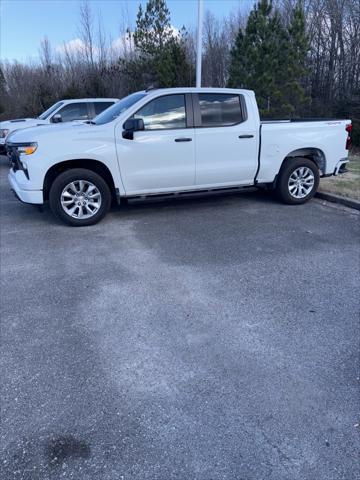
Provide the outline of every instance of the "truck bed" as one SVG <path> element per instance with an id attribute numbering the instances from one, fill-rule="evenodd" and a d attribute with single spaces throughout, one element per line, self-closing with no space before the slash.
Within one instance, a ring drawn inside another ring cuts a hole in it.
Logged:
<path id="1" fill-rule="evenodd" d="M 260 129 L 261 141 L 259 159 L 259 168 L 257 179 L 259 183 L 273 182 L 285 157 L 312 155 L 316 157 L 322 176 L 336 174 L 342 163 L 348 162 L 346 144 L 348 133 L 345 127 L 350 124 L 352 120 L 338 119 L 286 119 L 284 120 L 265 120 L 260 122 Z"/>

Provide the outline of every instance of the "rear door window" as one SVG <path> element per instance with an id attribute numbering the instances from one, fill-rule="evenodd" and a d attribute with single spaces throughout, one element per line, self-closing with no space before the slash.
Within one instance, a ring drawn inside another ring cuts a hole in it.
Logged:
<path id="1" fill-rule="evenodd" d="M 212 127 L 231 126 L 244 121 L 240 96 L 236 94 L 201 93 L 198 96 L 199 100 L 200 118 L 202 127 Z"/>

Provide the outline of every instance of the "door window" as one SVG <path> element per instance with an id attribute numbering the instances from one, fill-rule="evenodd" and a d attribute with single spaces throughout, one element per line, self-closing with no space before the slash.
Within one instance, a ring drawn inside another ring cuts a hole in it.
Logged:
<path id="1" fill-rule="evenodd" d="M 175 95 L 168 95 L 157 98 L 151 101 L 134 114 L 133 118 L 138 119 L 143 119 L 145 128 L 145 130 L 172 129 L 179 129 L 186 128 L 186 120 L 185 97 L 184 95 L 177 94 Z"/>
<path id="2" fill-rule="evenodd" d="M 58 113 L 61 114 L 62 120 L 64 122 L 75 120 L 84 120 L 88 119 L 88 108 L 87 103 L 71 103 L 62 108 Z"/>
<path id="3" fill-rule="evenodd" d="M 240 101 L 240 96 L 233 94 L 202 93 L 198 95 L 201 118 L 201 126 L 204 127 L 227 126 L 233 125 L 241 122 L 244 120 Z"/>
<path id="4" fill-rule="evenodd" d="M 57 103 L 53 105 L 39 116 L 38 118 L 42 120 L 44 120 L 48 118 L 51 114 L 63 104 L 63 102 L 57 102 Z"/>

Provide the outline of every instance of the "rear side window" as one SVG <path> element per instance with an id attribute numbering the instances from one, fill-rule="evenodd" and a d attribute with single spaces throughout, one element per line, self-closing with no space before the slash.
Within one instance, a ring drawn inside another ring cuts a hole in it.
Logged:
<path id="1" fill-rule="evenodd" d="M 227 126 L 233 125 L 241 122 L 244 120 L 241 106 L 240 97 L 239 95 L 230 94 L 204 93 L 198 94 L 201 120 L 201 126 L 204 127 Z"/>
<path id="2" fill-rule="evenodd" d="M 179 129 L 186 128 L 186 120 L 185 97 L 183 94 L 170 95 L 159 97 L 151 101 L 134 114 L 135 119 L 141 118 L 144 122 L 145 130 L 172 129 Z"/>
<path id="3" fill-rule="evenodd" d="M 97 115 L 104 111 L 104 110 L 108 108 L 114 104 L 114 102 L 94 102 L 95 115 Z"/>
<path id="4" fill-rule="evenodd" d="M 63 123 L 64 122 L 75 120 L 84 120 L 88 119 L 88 107 L 87 103 L 71 103 L 62 108 L 58 113 L 61 115 Z"/>

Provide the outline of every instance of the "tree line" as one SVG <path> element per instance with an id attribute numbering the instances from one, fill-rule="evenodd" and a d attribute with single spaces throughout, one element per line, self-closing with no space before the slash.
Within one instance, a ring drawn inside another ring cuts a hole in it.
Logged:
<path id="1" fill-rule="evenodd" d="M 356 0 L 258 0 L 249 12 L 239 10 L 220 20 L 207 11 L 204 18 L 203 35 L 202 86 L 247 88 L 255 90 L 262 118 L 340 117 L 354 119 L 354 143 L 360 145 L 360 2 Z M 159 87 L 193 86 L 195 82 L 196 33 L 193 29 L 184 27 L 179 30 L 172 26 L 171 16 L 165 0 L 148 0 L 145 7 L 139 6 L 134 29 L 130 27 L 125 12 L 119 12 L 123 25 L 121 36 L 115 41 L 108 38 L 104 25 L 93 13 L 87 0 L 80 4 L 78 32 L 80 38 L 54 50 L 46 37 L 40 44 L 38 61 L 20 62 L 3 61 L 0 65 L 0 118 L 5 119 L 38 114 L 59 99 L 87 97 L 120 97 L 152 85 Z"/>

